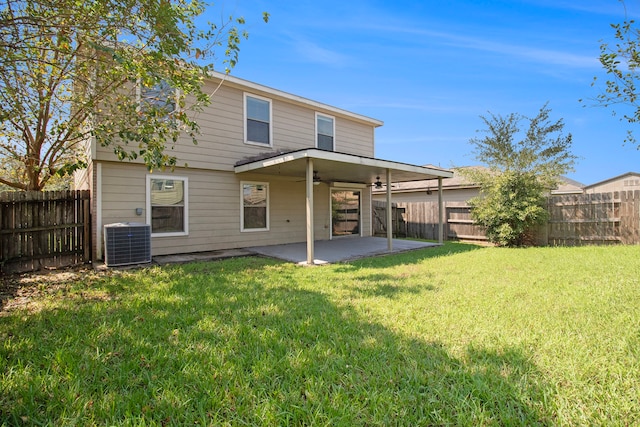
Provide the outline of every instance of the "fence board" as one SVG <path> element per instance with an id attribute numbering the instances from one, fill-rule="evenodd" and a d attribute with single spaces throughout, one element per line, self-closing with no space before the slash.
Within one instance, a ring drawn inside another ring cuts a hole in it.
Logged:
<path id="1" fill-rule="evenodd" d="M 372 206 L 373 213 L 372 217 L 373 225 L 373 234 L 376 236 L 386 236 L 387 231 L 386 224 L 387 221 L 386 216 L 386 202 L 382 201 L 373 201 Z M 394 237 L 407 237 L 407 225 L 404 219 L 405 210 L 403 208 L 399 208 L 396 203 L 392 203 L 392 233 Z"/>
<path id="2" fill-rule="evenodd" d="M 439 218 L 439 208 L 437 202 L 415 202 L 405 203 L 392 203 L 394 223 L 394 235 L 431 240 L 438 240 Z M 445 209 L 444 222 L 444 239 L 486 240 L 486 236 L 482 227 L 476 225 L 471 218 L 470 209 L 464 202 L 447 202 L 443 205 Z M 374 235 L 386 235 L 386 201 L 373 201 L 374 215 L 373 223 Z"/>
<path id="3" fill-rule="evenodd" d="M 454 206 L 445 205 L 446 209 L 447 227 L 448 225 L 447 238 L 455 240 L 479 240 L 486 241 L 486 234 L 484 228 L 476 224 L 471 215 L 471 209 L 468 205 Z"/>
<path id="4" fill-rule="evenodd" d="M 90 261 L 90 195 L 89 191 L 57 191 L 53 192 L 0 192 L 0 272 L 21 272 L 54 267 L 61 267 Z"/>
<path id="5" fill-rule="evenodd" d="M 549 212 L 548 239 L 547 243 L 551 245 L 568 246 L 591 244 L 640 244 L 640 217 L 638 213 L 640 202 L 640 191 L 634 191 L 556 196 L 549 197 L 547 207 Z"/>
<path id="6" fill-rule="evenodd" d="M 569 246 L 596 244 L 640 244 L 640 190 L 608 193 L 560 195 L 547 198 L 547 208 L 549 215 L 548 223 L 534 230 L 533 241 L 540 245 Z M 404 208 L 403 219 L 406 224 L 406 237 L 436 240 L 438 230 L 438 202 L 415 202 L 413 203 L 397 203 L 397 209 Z M 463 202 L 445 202 L 445 239 L 487 240 L 483 228 L 475 224 L 471 217 L 471 208 Z M 376 201 L 374 206 L 384 211 L 386 202 Z M 374 230 L 381 226 L 374 223 Z M 387 222 L 382 215 L 381 221 Z"/>

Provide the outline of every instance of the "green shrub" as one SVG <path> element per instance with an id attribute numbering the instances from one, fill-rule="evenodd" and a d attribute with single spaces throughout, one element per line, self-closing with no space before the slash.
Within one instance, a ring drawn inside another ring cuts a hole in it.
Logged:
<path id="1" fill-rule="evenodd" d="M 548 213 L 544 206 L 544 186 L 531 174 L 512 172 L 506 172 L 495 177 L 483 187 L 482 195 L 471 200 L 470 203 L 473 208 L 473 215 L 476 222 L 485 227 L 488 240 L 500 246 L 521 246 L 526 243 L 527 231 L 535 225 L 540 224 L 547 220 Z"/>

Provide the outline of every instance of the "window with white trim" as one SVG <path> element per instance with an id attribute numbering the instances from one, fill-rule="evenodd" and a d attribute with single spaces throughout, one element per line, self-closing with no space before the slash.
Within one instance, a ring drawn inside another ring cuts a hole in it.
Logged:
<path id="1" fill-rule="evenodd" d="M 316 113 L 316 147 L 320 149 L 331 151 L 335 150 L 334 140 L 335 130 L 335 121 L 333 117 L 319 114 L 320 113 Z"/>
<path id="2" fill-rule="evenodd" d="M 157 110 L 157 114 L 160 116 L 167 116 L 176 110 L 177 106 L 177 91 L 165 80 L 161 80 L 152 86 L 145 86 L 142 82 L 138 85 L 139 103 L 141 110 Z"/>
<path id="3" fill-rule="evenodd" d="M 271 105 L 271 100 L 253 95 L 249 95 L 245 93 L 244 97 L 245 109 L 245 142 L 249 144 L 265 145 L 272 146 L 272 135 L 271 124 L 272 120 Z"/>
<path id="4" fill-rule="evenodd" d="M 184 177 L 147 175 L 147 221 L 151 226 L 152 235 L 159 236 L 176 236 L 188 234 L 188 178 Z"/>
<path id="5" fill-rule="evenodd" d="M 269 188 L 268 183 L 256 182 L 241 182 L 241 231 L 265 231 L 269 230 Z"/>

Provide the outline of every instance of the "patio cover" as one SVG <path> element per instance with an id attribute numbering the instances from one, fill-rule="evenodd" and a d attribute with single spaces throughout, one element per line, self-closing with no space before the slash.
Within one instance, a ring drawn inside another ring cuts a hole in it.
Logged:
<path id="1" fill-rule="evenodd" d="M 416 181 L 430 179 L 438 179 L 439 209 L 439 243 L 443 241 L 442 179 L 454 177 L 452 171 L 431 167 L 426 167 L 391 161 L 311 148 L 288 152 L 268 154 L 259 158 L 248 159 L 238 162 L 235 167 L 236 174 L 249 172 L 270 175 L 302 178 L 306 180 L 306 218 L 307 240 L 307 264 L 314 264 L 313 195 L 313 181 L 314 171 L 318 172 L 323 182 L 371 184 L 379 179 L 384 183 Z M 392 228 L 388 226 L 387 231 L 388 251 L 392 252 Z M 387 185 L 387 205 L 391 206 L 391 185 Z M 387 209 L 387 224 L 391 224 L 391 209 Z"/>

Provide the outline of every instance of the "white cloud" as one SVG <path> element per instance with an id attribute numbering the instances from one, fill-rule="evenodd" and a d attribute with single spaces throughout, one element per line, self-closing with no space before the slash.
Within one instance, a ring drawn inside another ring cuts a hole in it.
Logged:
<path id="1" fill-rule="evenodd" d="M 583 55 L 560 50 L 545 49 L 526 45 L 498 42 L 479 37 L 466 36 L 454 33 L 426 30 L 408 27 L 395 27 L 377 27 L 372 29 L 389 33 L 409 34 L 420 37 L 423 43 L 431 46 L 434 42 L 439 42 L 447 46 L 494 53 L 504 56 L 536 63 L 574 68 L 600 68 L 600 62 L 592 55 Z"/>
<path id="2" fill-rule="evenodd" d="M 492 52 L 533 62 L 552 65 L 556 65 L 574 68 L 590 68 L 599 67 L 599 61 L 591 55 L 580 55 L 563 51 L 537 48 L 528 46 L 499 43 L 478 39 L 471 39 L 461 40 L 463 48 L 465 47 Z"/>
<path id="3" fill-rule="evenodd" d="M 328 49 L 316 43 L 303 38 L 290 35 L 290 43 L 297 54 L 299 59 L 309 62 L 321 64 L 339 68 L 347 65 L 353 62 L 349 57 L 335 50 Z"/>

